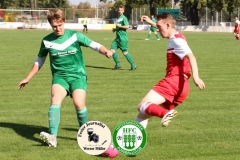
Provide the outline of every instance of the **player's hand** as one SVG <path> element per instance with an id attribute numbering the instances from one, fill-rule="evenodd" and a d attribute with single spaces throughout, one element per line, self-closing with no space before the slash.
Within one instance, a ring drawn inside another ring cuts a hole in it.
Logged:
<path id="1" fill-rule="evenodd" d="M 115 32 L 116 30 L 116 28 L 112 28 L 112 32 Z"/>
<path id="2" fill-rule="evenodd" d="M 142 16 L 141 17 L 141 22 L 145 22 L 149 24 L 153 23 L 152 22 L 152 21 L 148 16 L 144 15 Z"/>
<path id="3" fill-rule="evenodd" d="M 25 88 L 24 87 L 28 82 L 29 84 L 29 80 L 28 79 L 24 79 L 21 81 L 20 82 L 18 86 L 18 90 L 23 89 L 21 88 Z"/>
<path id="4" fill-rule="evenodd" d="M 199 78 L 193 78 L 195 85 L 199 87 L 200 90 L 203 90 L 205 87 L 205 85 L 203 81 Z"/>
<path id="5" fill-rule="evenodd" d="M 112 57 L 113 53 L 113 51 L 111 50 L 107 50 L 106 54 L 105 54 L 107 58 L 108 58 Z"/>

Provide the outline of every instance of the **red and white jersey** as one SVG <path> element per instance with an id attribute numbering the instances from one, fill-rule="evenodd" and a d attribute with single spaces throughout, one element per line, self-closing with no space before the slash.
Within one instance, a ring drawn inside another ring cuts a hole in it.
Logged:
<path id="1" fill-rule="evenodd" d="M 235 23 L 235 27 L 234 31 L 235 33 L 239 33 L 240 29 L 239 27 L 240 21 L 238 20 L 236 20 Z"/>
<path id="2" fill-rule="evenodd" d="M 190 53 L 192 53 L 192 52 L 187 43 L 186 39 L 183 34 L 177 32 L 169 38 L 167 53 L 167 66 L 166 70 L 167 74 L 173 75 L 177 75 L 184 74 L 188 76 L 188 79 L 191 75 L 191 70 L 189 61 L 185 56 Z"/>

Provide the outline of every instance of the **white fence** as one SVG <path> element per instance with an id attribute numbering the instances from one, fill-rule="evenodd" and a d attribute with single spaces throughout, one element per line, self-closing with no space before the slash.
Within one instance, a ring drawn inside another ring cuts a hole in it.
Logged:
<path id="1" fill-rule="evenodd" d="M 234 28 L 233 26 L 192 26 L 182 26 L 178 25 L 177 28 L 177 30 L 182 31 L 187 31 L 204 32 L 233 32 Z M 24 28 L 24 25 L 26 25 L 22 22 L 0 22 L 0 29 L 11 29 Z M 88 24 L 88 29 L 93 30 L 111 30 L 113 26 L 113 24 Z M 83 29 L 83 25 L 78 23 L 65 23 L 65 28 L 72 29 L 80 30 Z M 36 29 L 47 29 L 47 30 L 51 29 L 51 27 L 49 23 L 39 23 L 36 27 Z M 149 30 L 150 26 L 148 25 L 138 25 L 137 29 L 138 31 Z"/>

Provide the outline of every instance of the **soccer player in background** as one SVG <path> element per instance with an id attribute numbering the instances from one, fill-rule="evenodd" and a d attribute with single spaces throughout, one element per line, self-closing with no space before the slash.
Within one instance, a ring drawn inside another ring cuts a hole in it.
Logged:
<path id="1" fill-rule="evenodd" d="M 41 138 L 50 146 L 57 147 L 57 139 L 58 129 L 60 121 L 60 107 L 62 102 L 66 96 L 71 95 L 76 111 L 77 119 L 80 127 L 81 126 L 88 121 L 88 112 L 85 104 L 87 84 L 87 77 L 84 60 L 80 46 L 89 47 L 98 52 L 104 55 L 108 58 L 112 56 L 112 51 L 107 49 L 102 45 L 90 39 L 83 34 L 79 32 L 71 30 L 65 29 L 64 28 L 65 19 L 63 10 L 58 9 L 50 11 L 47 17 L 48 21 L 51 25 L 53 32 L 45 37 L 43 38 L 39 52 L 37 57 L 29 73 L 18 85 L 18 89 L 22 89 L 25 85 L 29 83 L 30 81 L 43 65 L 48 54 L 50 59 L 50 65 L 52 73 L 51 100 L 51 104 L 48 112 L 49 128 L 50 133 L 42 132 L 40 134 Z"/>
<path id="2" fill-rule="evenodd" d="M 113 58 L 116 64 L 113 69 L 114 70 L 120 69 L 121 67 L 121 65 L 119 61 L 118 56 L 116 52 L 116 51 L 119 47 L 120 49 L 125 57 L 126 57 L 127 61 L 129 62 L 131 66 L 130 70 L 134 70 L 138 67 L 134 64 L 132 57 L 128 51 L 128 35 L 126 31 L 129 27 L 128 19 L 123 15 L 124 11 L 125 11 L 125 7 L 124 6 L 120 6 L 118 7 L 118 11 L 119 17 L 118 15 L 117 21 L 115 25 L 117 26 L 111 30 L 114 32 L 116 32 L 116 37 L 112 43 L 111 45 L 111 49 L 113 52 Z"/>
<path id="3" fill-rule="evenodd" d="M 155 35 L 158 41 L 159 39 L 160 41 L 160 38 L 157 32 L 155 27 L 154 26 L 150 26 L 150 29 L 148 34 L 148 38 L 144 40 L 150 40 L 151 35 L 152 31 Z M 156 23 L 156 19 L 154 15 L 151 15 L 151 20 L 155 23 Z"/>
<path id="4" fill-rule="evenodd" d="M 187 98 L 189 91 L 189 84 L 188 80 L 191 75 L 190 71 L 192 71 L 192 75 L 195 85 L 199 87 L 201 90 L 205 88 L 204 82 L 199 78 L 197 62 L 195 57 L 188 45 L 186 40 L 184 36 L 180 33 L 176 31 L 176 21 L 172 15 L 168 13 L 157 15 L 157 23 L 153 22 L 148 16 L 142 16 L 140 21 L 144 21 L 153 26 L 157 28 L 161 36 L 164 38 L 170 39 L 167 46 L 167 59 L 166 76 L 155 85 L 152 88 L 141 101 L 138 107 L 139 114 L 136 119 L 145 129 L 148 123 L 148 119 L 153 116 L 156 116 L 162 119 L 160 124 L 166 127 L 177 114 L 177 111 L 173 109 L 180 104 Z"/>
<path id="5" fill-rule="evenodd" d="M 240 39 L 239 31 L 240 33 L 240 22 L 238 18 L 239 17 L 235 17 L 235 25 L 233 33 L 237 41 L 238 40 Z"/>

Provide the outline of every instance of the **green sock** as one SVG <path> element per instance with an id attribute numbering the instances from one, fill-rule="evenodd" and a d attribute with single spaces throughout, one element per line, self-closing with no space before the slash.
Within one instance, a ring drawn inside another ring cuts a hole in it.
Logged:
<path id="1" fill-rule="evenodd" d="M 128 52 L 125 56 L 128 61 L 131 65 L 133 68 L 135 65 L 130 54 Z"/>
<path id="2" fill-rule="evenodd" d="M 158 40 L 159 39 L 160 39 L 159 35 L 157 34 L 155 34 Z"/>
<path id="3" fill-rule="evenodd" d="M 49 122 L 49 126 L 50 134 L 55 134 L 53 135 L 57 136 L 59 124 L 60 122 L 60 105 L 52 104 L 50 107 L 48 114 Z"/>
<path id="4" fill-rule="evenodd" d="M 150 39 L 151 35 L 152 34 L 148 34 L 148 39 Z"/>
<path id="5" fill-rule="evenodd" d="M 114 52 L 112 57 L 113 57 L 114 60 L 116 64 L 116 66 L 120 66 L 120 64 L 117 53 L 115 52 Z"/>
<path id="6" fill-rule="evenodd" d="M 77 117 L 79 124 L 80 127 L 88 121 L 88 112 L 86 107 L 84 107 L 84 108 L 80 110 L 76 110 L 77 116 Z"/>

